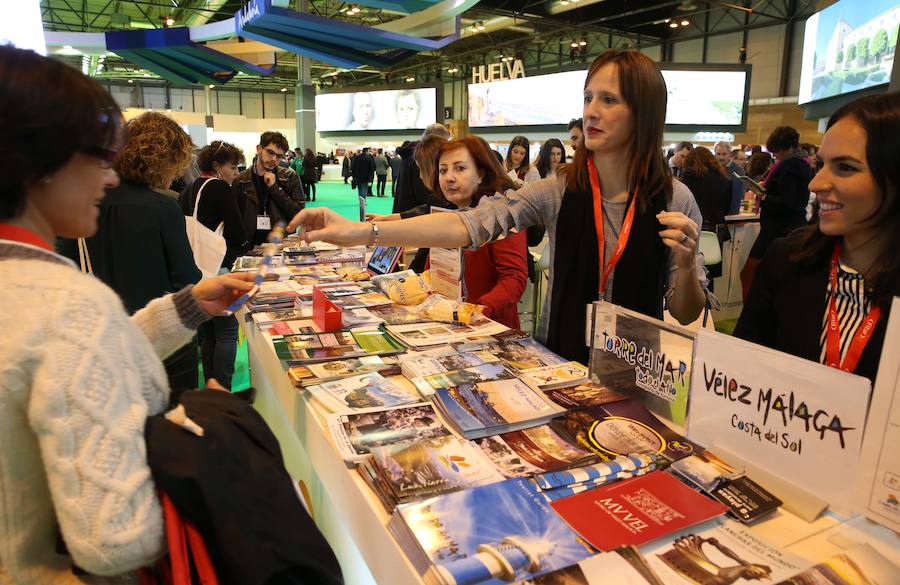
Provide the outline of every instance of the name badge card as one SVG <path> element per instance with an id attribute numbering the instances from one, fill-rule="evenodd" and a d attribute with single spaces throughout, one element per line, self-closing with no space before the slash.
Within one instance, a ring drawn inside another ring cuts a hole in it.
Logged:
<path id="1" fill-rule="evenodd" d="M 271 217 L 264 215 L 258 215 L 257 218 L 257 230 L 271 230 Z"/>
<path id="2" fill-rule="evenodd" d="M 699 331 L 695 346 L 687 437 L 713 450 L 721 449 L 760 468 L 829 503 L 833 510 L 842 515 L 849 515 L 871 388 L 868 379 L 728 336 L 708 331 Z"/>

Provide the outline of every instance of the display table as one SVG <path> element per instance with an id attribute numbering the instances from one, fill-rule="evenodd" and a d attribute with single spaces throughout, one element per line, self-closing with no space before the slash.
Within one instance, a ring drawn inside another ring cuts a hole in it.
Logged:
<path id="1" fill-rule="evenodd" d="M 348 585 L 388 584 L 397 585 L 424 583 L 386 527 L 389 517 L 375 495 L 353 469 L 348 468 L 330 440 L 323 418 L 291 384 L 279 361 L 269 338 L 252 323 L 247 323 L 242 313 L 239 318 L 248 343 L 252 384 L 258 389 L 255 407 L 269 424 L 280 443 L 288 471 L 301 482 L 302 490 L 307 494 L 314 519 L 336 554 Z M 829 512 L 810 523 L 782 509 L 752 527 L 753 534 L 775 545 L 814 561 L 822 560 L 855 544 L 867 542 L 900 567 L 900 535 L 858 516 L 846 521 Z"/>

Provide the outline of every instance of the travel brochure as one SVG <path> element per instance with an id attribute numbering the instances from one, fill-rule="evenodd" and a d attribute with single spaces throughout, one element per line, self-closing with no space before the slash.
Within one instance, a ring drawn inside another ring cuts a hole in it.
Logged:
<path id="1" fill-rule="evenodd" d="M 402 353 L 405 349 L 391 337 L 379 329 L 354 329 L 354 330 L 323 333 L 309 331 L 273 338 L 274 348 L 279 359 L 289 361 L 291 365 L 304 364 L 374 355 L 392 355 Z"/>
<path id="2" fill-rule="evenodd" d="M 523 477 L 555 470 L 568 468 L 577 465 L 584 465 L 598 460 L 597 456 L 592 452 L 570 441 L 565 437 L 559 434 L 549 425 L 541 425 L 477 439 L 474 441 L 494 463 L 505 477 Z"/>
<path id="3" fill-rule="evenodd" d="M 328 425 L 335 443 L 345 461 L 360 461 L 368 456 L 372 448 L 411 442 L 451 435 L 450 431 L 445 427 L 430 404 L 415 405 L 372 412 L 346 415 L 328 415 Z"/>
<path id="4" fill-rule="evenodd" d="M 407 346 L 413 349 L 418 349 L 457 342 L 473 341 L 502 332 L 507 331 L 508 327 L 488 319 L 483 319 L 471 325 L 463 325 L 433 322 L 399 325 L 384 325 L 387 332 Z"/>
<path id="5" fill-rule="evenodd" d="M 388 526 L 419 571 L 430 574 L 440 583 L 472 582 L 473 570 L 479 570 L 484 579 L 476 582 L 493 585 L 522 581 L 572 565 L 594 555 L 594 551 L 552 510 L 545 500 L 526 479 L 511 479 L 502 482 L 457 492 L 398 507 Z M 491 555 L 483 555 L 486 547 L 490 547 L 506 559 L 506 573 L 497 574 L 492 578 L 491 566 L 497 568 L 497 562 L 491 562 Z"/>
<path id="6" fill-rule="evenodd" d="M 380 410 L 387 407 L 418 403 L 422 400 L 413 387 L 411 390 L 393 382 L 377 373 L 369 373 L 306 387 L 306 391 L 312 399 L 328 412 L 347 414 Z"/>
<path id="7" fill-rule="evenodd" d="M 307 386 L 372 372 L 380 372 L 398 368 L 391 357 L 364 356 L 359 358 L 354 358 L 302 365 L 293 365 L 288 368 L 288 375 L 295 386 Z"/>

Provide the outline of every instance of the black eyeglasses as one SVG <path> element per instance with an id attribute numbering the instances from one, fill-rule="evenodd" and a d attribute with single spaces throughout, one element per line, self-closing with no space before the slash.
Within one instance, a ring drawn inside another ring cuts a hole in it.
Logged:
<path id="1" fill-rule="evenodd" d="M 263 150 L 271 157 L 272 157 L 278 160 L 284 160 L 285 158 L 285 154 L 280 154 L 268 148 L 264 148 Z"/>
<path id="2" fill-rule="evenodd" d="M 80 150 L 88 155 L 96 158 L 107 165 L 111 166 L 119 153 L 119 150 L 100 147 L 85 147 Z"/>

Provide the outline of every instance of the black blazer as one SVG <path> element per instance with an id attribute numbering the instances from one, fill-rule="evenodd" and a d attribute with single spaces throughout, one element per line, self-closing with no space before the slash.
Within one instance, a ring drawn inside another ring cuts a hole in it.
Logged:
<path id="1" fill-rule="evenodd" d="M 199 282 L 202 275 L 196 266 L 186 232 L 184 214 L 174 199 L 156 192 L 148 186 L 123 180 L 119 186 L 109 190 L 100 205 L 97 233 L 86 240 L 95 276 L 119 294 L 129 314 L 136 312 L 152 300 L 169 293 L 175 292 L 187 285 Z M 74 240 L 65 239 L 59 242 L 59 252 L 78 263 L 78 252 Z"/>
<path id="2" fill-rule="evenodd" d="M 778 239 L 769 247 L 758 268 L 733 336 L 820 363 L 820 341 L 823 320 L 826 309 L 826 292 L 829 276 L 830 258 L 813 267 L 801 266 L 789 259 L 799 242 L 796 232 L 790 236 Z M 886 306 L 870 340 L 863 351 L 855 373 L 874 381 L 884 340 L 890 307 Z"/>

